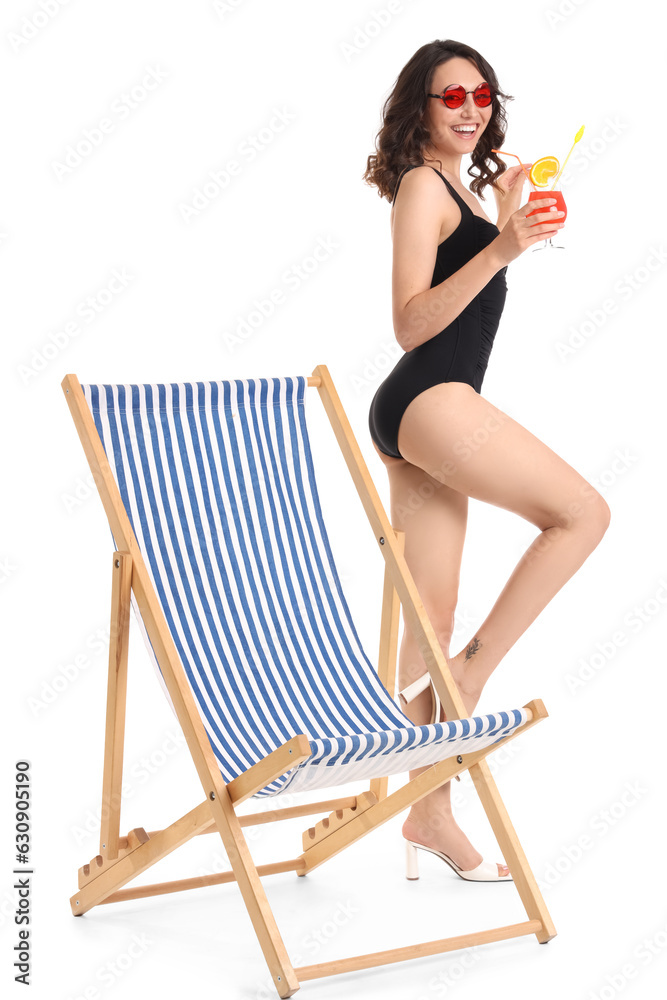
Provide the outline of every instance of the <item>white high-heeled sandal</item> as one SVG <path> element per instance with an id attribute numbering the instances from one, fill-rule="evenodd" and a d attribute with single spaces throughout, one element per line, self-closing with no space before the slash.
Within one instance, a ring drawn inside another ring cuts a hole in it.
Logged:
<path id="1" fill-rule="evenodd" d="M 513 881 L 511 874 L 499 875 L 497 865 L 483 860 L 478 866 L 470 870 L 463 870 L 446 855 L 434 849 L 411 841 L 404 838 L 406 846 L 406 878 L 410 880 L 419 880 L 417 850 L 421 849 L 434 854 L 450 866 L 453 871 L 463 879 L 468 881 L 499 882 Z"/>
<path id="2" fill-rule="evenodd" d="M 440 721 L 440 713 L 441 703 L 432 681 L 431 674 L 427 672 L 418 679 L 399 692 L 399 697 L 403 705 L 407 705 L 411 702 L 430 685 L 432 696 L 432 708 L 430 724 Z"/>
<path id="3" fill-rule="evenodd" d="M 432 683 L 431 676 L 428 670 L 425 674 L 399 692 L 399 697 L 404 704 L 408 704 Z M 436 699 L 437 697 L 434 687 L 433 689 Z"/>

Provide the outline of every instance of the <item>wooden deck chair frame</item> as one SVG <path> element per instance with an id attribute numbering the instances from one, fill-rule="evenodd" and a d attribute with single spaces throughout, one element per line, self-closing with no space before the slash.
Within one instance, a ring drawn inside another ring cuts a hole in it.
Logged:
<path id="1" fill-rule="evenodd" d="M 304 981 L 531 934 L 544 944 L 557 933 L 485 759 L 491 753 L 548 715 L 540 699 L 527 703 L 527 721 L 510 735 L 482 750 L 440 761 L 389 795 L 387 777 L 372 779 L 368 793 L 242 816 L 236 809 L 246 799 L 311 755 L 307 735 L 295 736 L 228 784 L 223 780 L 173 642 L 78 379 L 70 373 L 61 383 L 118 547 L 113 556 L 111 618 L 100 847 L 99 854 L 79 870 L 79 889 L 70 899 L 73 915 L 80 916 L 95 905 L 237 881 L 279 997 L 291 997 Z M 524 922 L 308 966 L 293 968 L 260 879 L 267 874 L 291 871 L 303 876 L 467 769 L 502 851 L 528 917 Z M 125 715 L 130 599 L 134 595 L 202 785 L 205 799 L 166 828 L 148 833 L 139 827 L 122 837 L 119 833 Z M 385 561 L 378 674 L 394 698 L 399 609 L 402 604 L 449 720 L 466 717 L 465 708 L 403 556 L 403 533 L 393 529 L 374 486 L 326 366 L 320 364 L 306 382 L 317 389 Z M 125 889 L 127 883 L 194 836 L 218 832 L 232 869 L 223 873 Z M 255 867 L 242 827 L 328 811 L 329 815 L 303 834 L 303 853 L 292 859 Z"/>

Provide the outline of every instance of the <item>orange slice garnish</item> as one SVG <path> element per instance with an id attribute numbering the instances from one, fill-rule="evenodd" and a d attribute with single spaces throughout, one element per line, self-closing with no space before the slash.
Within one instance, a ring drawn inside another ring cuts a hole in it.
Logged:
<path id="1" fill-rule="evenodd" d="M 545 187 L 548 183 L 550 179 L 558 173 L 560 166 L 558 159 L 553 156 L 548 156 L 538 159 L 532 166 L 530 172 L 530 179 L 536 187 Z"/>

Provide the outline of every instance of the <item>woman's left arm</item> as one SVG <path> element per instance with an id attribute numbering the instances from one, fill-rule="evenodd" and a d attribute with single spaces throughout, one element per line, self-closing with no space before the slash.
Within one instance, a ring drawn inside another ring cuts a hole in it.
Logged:
<path id="1" fill-rule="evenodd" d="M 498 211 L 497 223 L 498 229 L 502 230 L 511 215 L 521 207 L 523 187 L 526 177 L 521 167 L 517 165 L 506 170 L 492 187 Z M 529 172 L 532 163 L 524 164 L 525 169 Z"/>

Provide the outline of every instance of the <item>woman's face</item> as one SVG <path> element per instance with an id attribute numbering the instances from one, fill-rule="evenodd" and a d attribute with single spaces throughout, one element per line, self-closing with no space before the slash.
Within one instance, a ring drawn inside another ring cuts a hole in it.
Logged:
<path id="1" fill-rule="evenodd" d="M 429 97 L 425 117 L 425 124 L 431 136 L 431 143 L 442 154 L 446 156 L 470 154 L 473 150 L 492 115 L 492 105 L 485 107 L 478 107 L 474 102 L 472 93 L 466 93 L 465 101 L 460 107 L 453 109 L 446 107 L 443 102 Z M 473 62 L 464 58 L 454 57 L 436 67 L 433 77 L 429 93 L 440 94 L 450 85 L 462 85 L 466 92 L 472 91 L 485 80 Z"/>

